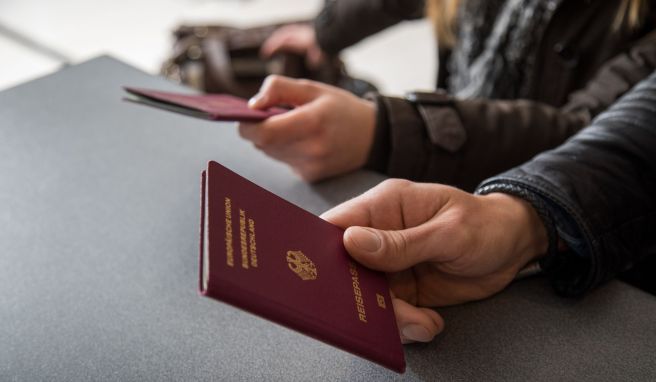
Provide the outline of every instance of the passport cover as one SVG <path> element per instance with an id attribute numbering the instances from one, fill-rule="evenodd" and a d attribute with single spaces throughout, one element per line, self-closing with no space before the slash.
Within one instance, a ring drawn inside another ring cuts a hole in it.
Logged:
<path id="1" fill-rule="evenodd" d="M 215 162 L 209 162 L 207 170 L 202 173 L 200 269 L 200 294 L 222 301 L 372 361 L 400 373 L 405 371 L 404 353 L 397 328 L 387 280 L 384 274 L 363 267 L 352 260 L 343 246 L 343 230 L 267 191 Z"/>
<path id="2" fill-rule="evenodd" d="M 254 122 L 261 121 L 271 116 L 286 112 L 286 109 L 274 107 L 266 110 L 255 110 L 248 107 L 247 100 L 227 94 L 214 94 L 192 95 L 129 87 L 123 89 L 131 95 L 125 100 L 199 118 L 221 121 L 233 121 Z"/>

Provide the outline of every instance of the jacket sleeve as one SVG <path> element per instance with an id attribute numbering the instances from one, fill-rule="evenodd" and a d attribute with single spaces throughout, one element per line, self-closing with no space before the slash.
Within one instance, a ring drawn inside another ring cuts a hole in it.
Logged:
<path id="1" fill-rule="evenodd" d="M 582 240 L 578 255 L 572 251 L 556 252 L 551 245 L 551 255 L 545 259 L 545 266 L 558 292 L 568 295 L 579 295 L 622 272 L 649 255 L 656 255 L 656 123 L 656 71 L 648 79 L 640 83 L 607 111 L 601 114 L 586 128 L 559 148 L 543 153 L 531 161 L 482 183 L 478 189 L 479 193 L 504 192 L 524 197 L 534 205 L 541 204 L 549 213 L 542 215 L 547 227 L 555 225 L 558 232 L 562 223 L 571 222 L 575 232 Z"/>
<path id="2" fill-rule="evenodd" d="M 373 34 L 402 21 L 421 18 L 424 14 L 424 0 L 327 0 L 323 9 L 315 20 L 315 29 L 318 42 L 323 51 L 330 55 L 336 55 L 343 49 L 352 45 Z"/>
<path id="3" fill-rule="evenodd" d="M 639 42 L 629 51 L 616 57 L 605 64 L 586 87 L 570 96 L 570 101 L 560 109 L 543 103 L 527 100 L 487 100 L 481 99 L 459 100 L 435 93 L 412 93 L 406 99 L 378 95 L 374 96 L 378 112 L 374 144 L 366 167 L 392 176 L 421 181 L 433 181 L 454 185 L 470 191 L 484 179 L 528 160 L 539 153 L 559 145 L 589 123 L 594 116 L 605 109 L 635 84 L 649 75 L 656 67 L 656 33 L 652 33 Z"/>

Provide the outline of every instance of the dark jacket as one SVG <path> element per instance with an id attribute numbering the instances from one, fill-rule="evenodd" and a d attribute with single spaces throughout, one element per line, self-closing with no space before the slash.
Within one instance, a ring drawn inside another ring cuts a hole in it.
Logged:
<path id="1" fill-rule="evenodd" d="M 652 261 L 656 255 L 656 72 L 638 85 L 607 111 L 599 115 L 590 125 L 557 149 L 543 153 L 527 163 L 483 182 L 478 189 L 478 193 L 504 192 L 520 196 L 531 202 L 540 213 L 552 238 L 550 253 L 543 263 L 558 292 L 568 295 L 579 295 L 635 265 L 643 261 Z M 558 252 L 555 239 L 558 235 L 568 244 L 569 250 Z M 652 273 L 650 279 L 654 280 L 656 274 Z"/>
<path id="2" fill-rule="evenodd" d="M 633 31 L 626 29 L 616 31 L 611 27 L 621 0 L 596 1 L 564 0 L 548 24 L 535 61 L 540 64 L 529 99 L 518 100 L 456 100 L 443 93 L 413 94 L 405 98 L 375 96 L 377 107 L 377 123 L 373 146 L 366 167 L 392 176 L 421 181 L 433 181 L 450 184 L 471 190 L 483 179 L 522 163 L 543 151 L 557 146 L 589 123 L 591 119 L 656 68 L 656 33 L 652 27 L 656 18 L 656 7 L 652 7 L 643 28 Z M 329 1 L 316 21 L 317 39 L 324 50 L 333 53 L 401 20 L 421 17 L 424 2 L 415 0 L 350 0 L 336 1 Z M 444 63 L 449 54 L 448 49 L 439 49 L 441 68 L 437 84 L 443 87 L 448 77 Z"/>

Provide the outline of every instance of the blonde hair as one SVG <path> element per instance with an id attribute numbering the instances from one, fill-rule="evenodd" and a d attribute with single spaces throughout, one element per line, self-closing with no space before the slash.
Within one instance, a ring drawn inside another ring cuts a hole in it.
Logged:
<path id="1" fill-rule="evenodd" d="M 448 48 L 455 44 L 456 37 L 455 33 L 457 13 L 461 0 L 426 0 L 426 15 L 431 21 L 440 46 Z M 613 29 L 617 31 L 623 28 L 627 28 L 631 30 L 639 28 L 643 23 L 647 13 L 647 8 L 648 0 L 622 0 L 613 24 Z"/>
<path id="2" fill-rule="evenodd" d="M 455 27 L 457 12 L 460 4 L 460 0 L 426 0 L 426 15 L 431 20 L 440 47 L 452 47 L 455 43 L 456 38 L 455 33 Z"/>
<path id="3" fill-rule="evenodd" d="M 648 4 L 647 0 L 624 0 L 620 6 L 613 24 L 614 30 L 619 30 L 623 28 L 627 28 L 630 30 L 634 30 L 640 27 L 643 23 L 647 14 L 647 8 Z"/>

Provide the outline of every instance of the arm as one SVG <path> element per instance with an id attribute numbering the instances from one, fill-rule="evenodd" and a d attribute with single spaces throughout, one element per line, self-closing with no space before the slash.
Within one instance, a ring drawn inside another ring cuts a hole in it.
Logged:
<path id="1" fill-rule="evenodd" d="M 396 180 L 389 180 L 323 214 L 323 218 L 345 229 L 344 246 L 356 260 L 368 267 L 387 272 L 393 296 L 393 305 L 403 342 L 430 340 L 444 328 L 444 321 L 430 307 L 447 305 L 486 298 L 504 289 L 525 265 L 539 259 L 548 269 L 558 293 L 578 295 L 633 265 L 643 257 L 656 254 L 656 139 L 656 72 L 559 149 L 542 154 L 528 163 L 483 183 L 475 196 L 447 186 Z M 571 234 L 564 241 L 581 253 L 564 252 L 556 253 L 555 229 Z"/>
<path id="2" fill-rule="evenodd" d="M 378 0 L 374 1 L 358 0 L 327 0 L 324 8 L 315 20 L 316 38 L 322 50 L 329 55 L 335 55 L 345 48 L 355 44 L 365 38 L 404 20 L 422 18 L 424 11 L 424 0 Z"/>
<path id="3" fill-rule="evenodd" d="M 525 100 L 500 101 L 496 100 L 456 100 L 441 94 L 421 94 L 413 100 L 376 96 L 377 114 L 374 142 L 366 167 L 394 176 L 423 181 L 438 181 L 471 190 L 483 179 L 522 163 L 543 151 L 557 146 L 588 124 L 593 117 L 611 104 L 620 96 L 656 68 L 656 33 L 652 33 L 636 44 L 630 51 L 615 58 L 603 66 L 593 80 L 582 90 L 573 94 L 568 104 L 559 109 L 542 103 Z"/>
<path id="4" fill-rule="evenodd" d="M 281 104 L 295 106 L 294 110 L 255 124 L 241 124 L 240 134 L 269 155 L 288 164 L 306 180 L 315 181 L 364 167 L 386 173 L 393 177 L 450 184 L 470 191 L 485 178 L 525 162 L 542 151 L 558 146 L 590 122 L 592 117 L 610 105 L 614 100 L 656 69 L 656 31 L 630 51 L 608 62 L 586 88 L 572 96 L 572 102 L 560 109 L 538 102 L 523 100 L 508 101 L 490 100 L 454 100 L 438 93 L 426 93 L 409 100 L 376 96 L 372 102 L 358 98 L 339 89 L 315 82 L 273 77 L 266 81 L 251 103 L 251 108 L 262 109 Z"/>
<path id="5" fill-rule="evenodd" d="M 317 68 L 329 56 L 337 56 L 341 50 L 356 43 L 365 38 L 403 20 L 419 18 L 423 16 L 424 0 L 379 0 L 375 1 L 359 0 L 327 0 L 323 9 L 316 18 L 313 26 L 307 23 L 293 24 L 286 25 L 276 30 L 263 44 L 260 51 L 262 56 L 267 58 L 280 51 L 292 52 L 306 56 L 308 67 Z"/>
<path id="6" fill-rule="evenodd" d="M 625 96 L 614 106 L 594 120 L 591 125 L 559 148 L 542 154 L 530 162 L 484 182 L 479 189 L 479 193 L 504 192 L 520 196 L 547 209 L 542 217 L 550 231 L 557 231 L 569 246 L 570 250 L 558 252 L 553 239 L 550 248 L 551 255 L 542 263 L 550 275 L 558 292 L 568 295 L 579 295 L 622 272 L 647 256 L 656 254 L 656 126 L 656 72 Z"/>

